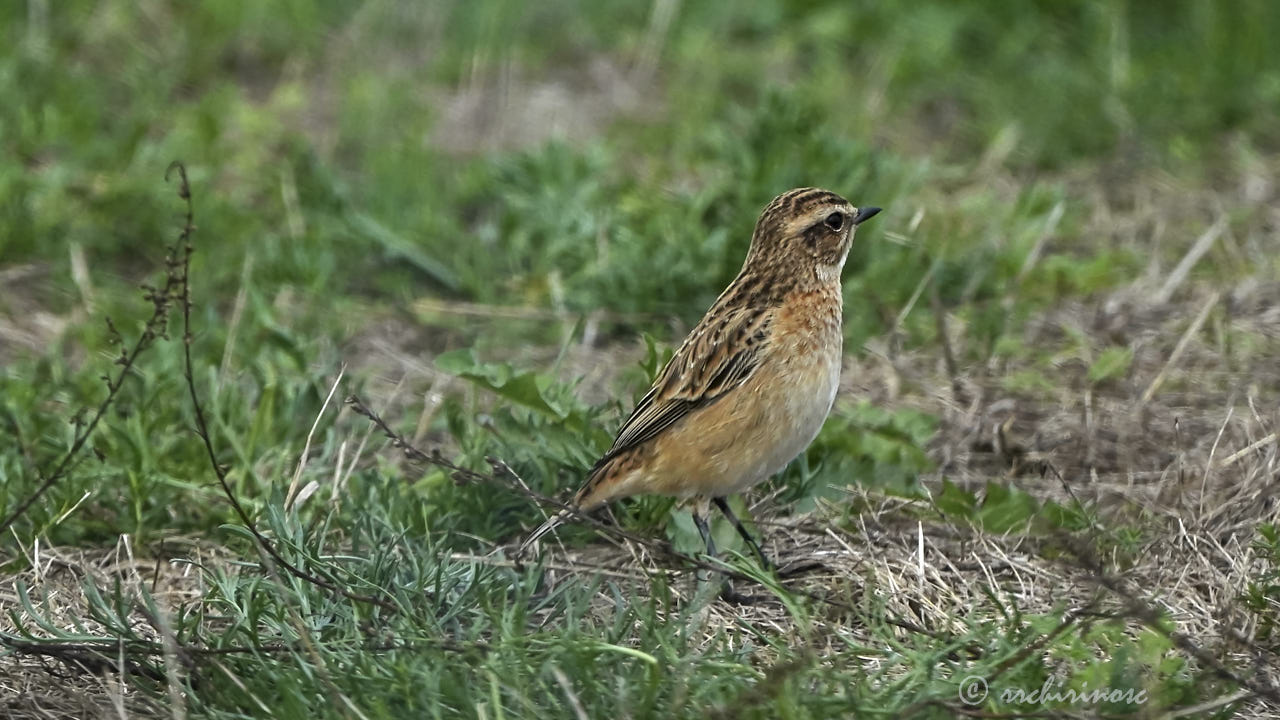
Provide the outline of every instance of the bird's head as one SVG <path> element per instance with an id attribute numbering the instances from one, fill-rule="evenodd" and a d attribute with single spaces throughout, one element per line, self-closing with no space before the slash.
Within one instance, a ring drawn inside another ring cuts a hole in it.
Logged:
<path id="1" fill-rule="evenodd" d="M 856 207 L 836 193 L 818 188 L 798 188 L 779 195 L 762 212 L 756 225 L 748 257 L 748 264 L 792 266 L 798 264 L 816 269 L 834 268 L 837 277 L 847 258 L 857 226 L 881 211 L 875 207 Z"/>

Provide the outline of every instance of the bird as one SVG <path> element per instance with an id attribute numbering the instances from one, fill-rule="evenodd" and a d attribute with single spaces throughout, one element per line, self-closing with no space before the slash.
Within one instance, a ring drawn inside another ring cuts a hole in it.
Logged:
<path id="1" fill-rule="evenodd" d="M 726 497 L 746 490 L 779 472 L 812 443 L 833 406 L 839 382 L 843 344 L 841 275 L 857 227 L 881 211 L 878 207 L 857 207 L 835 192 L 813 187 L 788 190 L 772 200 L 759 215 L 742 268 L 677 349 L 620 428 L 612 447 L 595 463 L 569 504 L 528 535 L 515 554 L 522 558 L 538 540 L 577 512 L 590 512 L 615 501 L 640 494 L 675 496 L 688 504 L 709 556 L 717 553 L 707 520 L 712 503 L 723 513 L 766 569 L 773 567 L 763 549 L 729 507 Z"/>

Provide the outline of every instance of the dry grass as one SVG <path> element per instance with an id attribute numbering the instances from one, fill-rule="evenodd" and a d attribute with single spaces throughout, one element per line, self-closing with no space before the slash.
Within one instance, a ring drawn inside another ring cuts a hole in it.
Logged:
<path id="1" fill-rule="evenodd" d="M 45 623 L 67 633 L 80 635 L 111 634 L 113 630 L 95 619 L 84 587 L 91 584 L 106 594 L 118 587 L 123 597 L 130 598 L 131 613 L 120 620 L 142 637 L 159 642 L 163 639 L 157 623 L 137 600 L 145 591 L 164 612 L 174 612 L 181 606 L 200 602 L 207 592 L 205 571 L 229 566 L 226 551 L 199 540 L 179 537 L 168 538 L 160 548 L 134 548 L 129 535 L 121 535 L 112 550 L 90 550 L 33 546 L 25 549 L 31 560 L 31 568 L 6 580 L 0 588 L 0 604 L 14 612 L 0 616 L 0 632 L 13 633 Z M 82 653 L 69 652 L 64 654 L 31 655 L 7 654 L 0 657 L 0 708 L 4 716 L 17 719 L 179 717 L 180 708 L 163 706 L 122 679 L 139 669 L 127 655 L 121 653 L 116 662 L 106 662 Z M 22 610 L 21 591 L 25 588 L 39 616 L 33 616 Z M 178 556 L 187 560 L 158 559 Z"/>

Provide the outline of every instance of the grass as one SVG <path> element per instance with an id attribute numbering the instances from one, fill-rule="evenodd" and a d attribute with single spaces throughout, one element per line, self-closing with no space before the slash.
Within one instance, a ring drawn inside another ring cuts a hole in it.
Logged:
<path id="1" fill-rule="evenodd" d="M 922 2 L 909 9 L 815 2 L 696 4 L 449 2 L 140 3 L 32 0 L 0 9 L 0 284 L 0 517 L 48 485 L 0 539 L 4 711 L 17 717 L 601 717 L 1019 716 L 1259 716 L 1276 710 L 1276 543 L 1277 223 L 1280 8 L 1266 2 L 1031 2 L 997 13 L 979 2 Z M 844 278 L 847 363 L 838 405 L 813 447 L 777 478 L 739 502 L 784 565 L 818 559 L 822 567 L 782 579 L 758 571 L 727 524 L 714 528 L 729 567 L 762 602 L 728 607 L 658 540 L 692 554 L 700 544 L 687 513 L 656 497 L 616 507 L 619 528 L 648 541 L 568 526 L 539 563 L 512 563 L 510 545 L 543 516 L 526 492 L 561 497 L 578 482 L 676 342 L 739 268 L 757 211 L 778 191 L 814 183 L 887 210 L 861 232 Z M 136 287 L 166 280 L 165 248 L 181 231 L 184 205 L 162 178 L 175 157 L 188 167 L 197 227 L 191 264 L 191 368 L 184 362 L 180 297 L 160 303 L 167 338 L 115 365 L 158 309 Z M 479 476 L 409 461 L 341 400 L 357 393 L 412 442 Z M 193 387 L 229 489 L 279 556 L 270 558 L 225 495 L 197 434 Z M 1117 691 L 1118 700 L 1027 699 L 1046 688 Z M 67 452 L 110 391 L 111 403 L 79 453 Z M 964 695 L 967 677 L 983 678 L 987 696 Z"/>

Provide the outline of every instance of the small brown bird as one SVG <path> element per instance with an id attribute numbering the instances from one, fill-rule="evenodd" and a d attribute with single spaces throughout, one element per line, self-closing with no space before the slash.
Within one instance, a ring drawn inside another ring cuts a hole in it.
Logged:
<path id="1" fill-rule="evenodd" d="M 711 501 L 723 512 L 766 567 L 769 560 L 724 500 L 726 496 L 749 489 L 782 469 L 812 442 L 832 407 L 838 385 L 842 354 L 842 307 L 841 274 L 856 226 L 880 212 L 876 207 L 856 208 L 836 193 L 816 188 L 798 188 L 778 196 L 761 212 L 743 268 L 690 333 L 621 428 L 612 448 L 594 465 L 571 503 L 585 513 L 622 498 L 649 492 L 693 501 L 693 517 L 711 556 L 716 552 L 707 521 Z M 519 555 L 572 513 L 561 511 L 531 533 L 518 550 Z"/>

